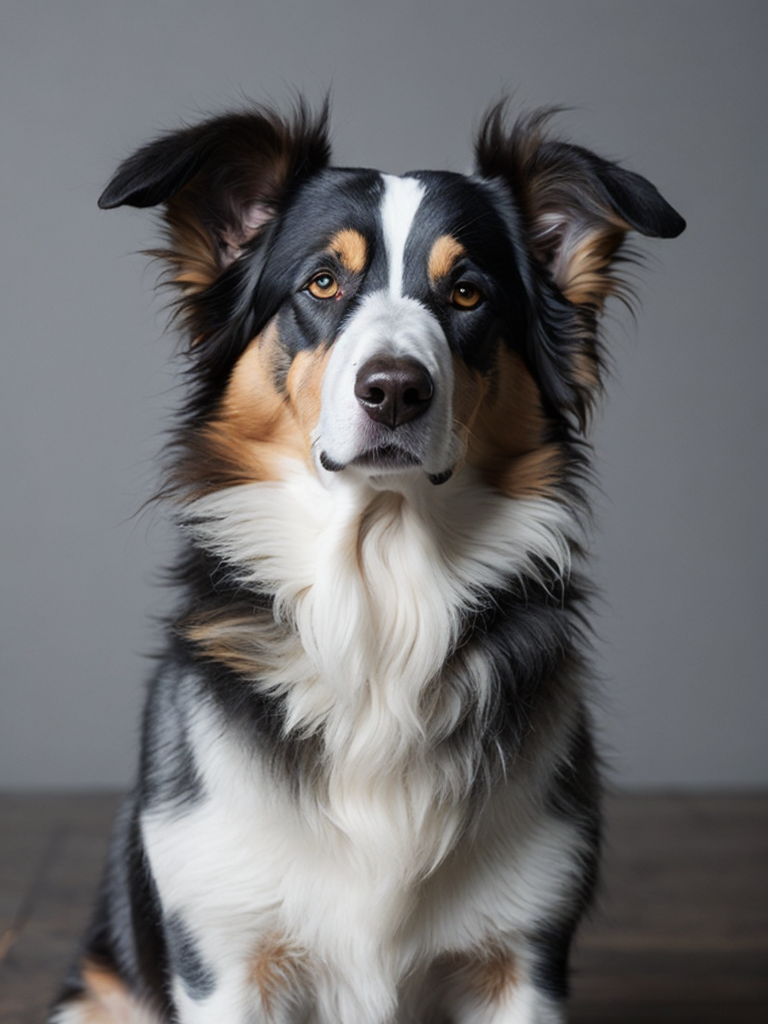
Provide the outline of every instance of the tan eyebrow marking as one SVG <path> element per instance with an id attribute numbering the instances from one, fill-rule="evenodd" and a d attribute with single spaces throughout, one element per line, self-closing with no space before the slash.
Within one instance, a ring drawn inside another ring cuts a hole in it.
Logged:
<path id="1" fill-rule="evenodd" d="M 336 254 L 345 268 L 353 273 L 360 273 L 365 269 L 368 253 L 368 244 L 363 235 L 355 229 L 347 228 L 341 230 L 334 235 L 329 244 L 329 249 Z"/>
<path id="2" fill-rule="evenodd" d="M 433 284 L 440 280 L 448 275 L 459 258 L 464 255 L 466 251 L 464 247 L 457 239 L 450 235 L 443 235 L 438 238 L 433 245 L 429 256 L 428 269 L 429 278 Z"/>

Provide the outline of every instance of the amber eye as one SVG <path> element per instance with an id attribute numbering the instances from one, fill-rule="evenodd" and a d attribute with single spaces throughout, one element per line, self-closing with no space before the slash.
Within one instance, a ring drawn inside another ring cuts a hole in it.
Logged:
<path id="1" fill-rule="evenodd" d="M 307 286 L 307 290 L 317 299 L 331 299 L 336 297 L 339 293 L 339 284 L 333 274 L 325 271 L 319 273 L 312 278 Z"/>
<path id="2" fill-rule="evenodd" d="M 454 306 L 461 310 L 471 310 L 480 305 L 483 300 L 483 295 L 479 288 L 469 282 L 461 281 L 454 286 L 451 296 L 451 301 Z"/>

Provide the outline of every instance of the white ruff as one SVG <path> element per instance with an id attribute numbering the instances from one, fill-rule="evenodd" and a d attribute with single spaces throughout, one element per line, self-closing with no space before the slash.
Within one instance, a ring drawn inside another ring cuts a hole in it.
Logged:
<path id="1" fill-rule="evenodd" d="M 185 513 L 187 528 L 198 542 L 224 560 L 239 583 L 273 594 L 279 627 L 254 625 L 253 643 L 259 686 L 281 694 L 287 702 L 289 731 L 322 733 L 329 769 L 326 813 L 374 854 L 393 843 L 401 857 L 412 858 L 414 844 L 399 842 L 410 832 L 423 854 L 411 865 L 416 872 L 430 869 L 444 855 L 460 822 L 450 817 L 471 784 L 476 765 L 439 757 L 436 747 L 465 713 L 468 691 L 481 711 L 492 682 L 483 657 L 460 656 L 464 700 L 445 667 L 457 643 L 462 613 L 482 602 L 489 589 L 501 587 L 517 574 L 535 575 L 533 557 L 550 560 L 568 572 L 569 548 L 564 529 L 570 518 L 560 504 L 544 500 L 512 500 L 482 485 L 468 469 L 440 488 L 414 473 L 402 492 L 378 491 L 368 484 L 336 478 L 326 487 L 298 462 L 286 462 L 283 481 L 237 486 L 195 502 Z M 446 814 L 435 814 L 438 803 Z"/>

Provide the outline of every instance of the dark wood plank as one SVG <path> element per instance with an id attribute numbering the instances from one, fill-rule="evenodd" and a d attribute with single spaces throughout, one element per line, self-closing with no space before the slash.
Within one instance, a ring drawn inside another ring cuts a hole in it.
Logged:
<path id="1" fill-rule="evenodd" d="M 15 917 L 8 926 L 3 921 L 3 934 L 6 938 L 4 959 L 0 960 L 0 1021 L 4 1024 L 41 1024 L 74 954 L 78 939 L 86 925 L 104 861 L 110 826 L 121 797 L 115 794 L 60 794 L 14 796 L 0 795 L 0 857 L 13 887 L 7 906 L 14 906 Z"/>
<path id="2" fill-rule="evenodd" d="M 603 891 L 599 909 L 583 929 L 574 960 L 573 1024 L 764 1024 L 768 1017 L 768 793 L 700 794 L 624 794 L 610 798 L 607 810 L 607 841 Z M 0 925 L 5 936 L 16 926 L 19 934 L 0 960 L 0 1023 L 5 1024 L 39 1024 L 71 958 L 86 920 L 101 870 L 109 828 L 118 803 L 117 795 L 61 795 L 51 796 L 0 796 Z"/>
<path id="3" fill-rule="evenodd" d="M 764 1024 L 768 1018 L 767 964 L 764 953 L 731 953 L 644 951 L 639 953 L 607 950 L 590 950 L 578 957 L 572 1004 L 571 1024 Z"/>
<path id="4" fill-rule="evenodd" d="M 0 943 L 11 927 L 21 909 L 23 897 L 31 880 L 30 866 L 39 861 L 48 839 L 48 826 L 23 797 L 0 796 Z"/>
<path id="5" fill-rule="evenodd" d="M 603 894 L 596 912 L 581 934 L 574 962 L 573 1024 L 764 1024 L 768 1019 L 768 794 L 762 793 L 689 794 L 623 794 L 608 801 Z"/>

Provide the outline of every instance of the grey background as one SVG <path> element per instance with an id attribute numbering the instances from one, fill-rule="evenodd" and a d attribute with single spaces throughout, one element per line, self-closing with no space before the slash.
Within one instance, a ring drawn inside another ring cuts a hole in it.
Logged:
<path id="1" fill-rule="evenodd" d="M 617 371 L 595 439 L 600 469 L 594 549 L 602 595 L 598 618 L 602 732 L 614 776 L 622 784 L 724 785 L 768 783 L 766 740 L 766 380 L 765 307 L 767 6 L 762 0 L 603 2 L 596 0 L 475 1 L 245 0 L 3 0 L 0 17 L 1 502 L 0 787 L 123 786 L 133 773 L 140 700 L 160 631 L 153 620 L 172 600 L 156 581 L 172 540 L 158 512 L 137 513 L 156 483 L 152 460 L 180 390 L 154 271 L 137 252 L 157 238 L 150 214 L 98 212 L 95 199 L 118 161 L 156 132 L 249 98 L 285 101 L 295 86 L 317 101 L 332 88 L 337 162 L 401 171 L 418 167 L 468 168 L 473 125 L 486 105 L 506 90 L 520 109 L 559 102 L 575 108 L 561 120 L 571 137 L 647 175 L 689 220 L 689 231 L 675 242 L 643 243 L 649 263 L 638 275 L 641 309 L 637 324 L 615 307 L 607 327 Z"/>

